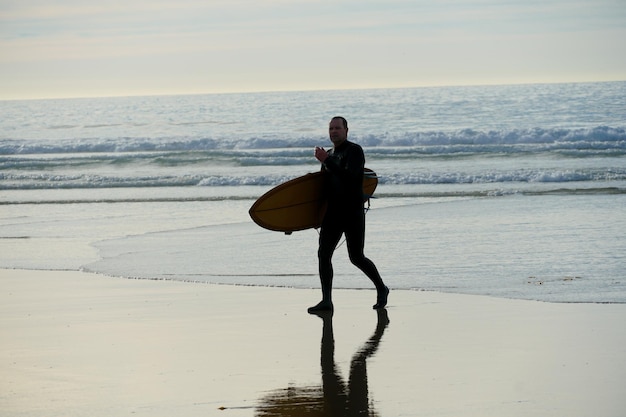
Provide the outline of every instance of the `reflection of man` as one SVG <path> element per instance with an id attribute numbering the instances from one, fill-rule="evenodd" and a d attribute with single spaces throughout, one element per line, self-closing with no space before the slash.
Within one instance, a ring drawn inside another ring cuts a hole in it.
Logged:
<path id="1" fill-rule="evenodd" d="M 365 221 L 363 190 L 363 181 L 365 158 L 361 146 L 348 140 L 348 125 L 345 118 L 338 116 L 331 119 L 329 126 L 329 136 L 334 148 L 328 152 L 319 146 L 315 150 L 315 156 L 322 164 L 322 170 L 325 174 L 325 189 L 328 205 L 320 230 L 318 255 L 320 280 L 322 289 L 322 301 L 307 310 L 311 313 L 333 309 L 332 294 L 333 269 L 331 259 L 343 233 L 345 236 L 350 261 L 364 273 L 375 285 L 377 292 L 377 301 L 373 308 L 377 309 L 386 307 L 389 290 L 385 285 L 374 263 L 364 255 Z"/>
<path id="2" fill-rule="evenodd" d="M 334 340 L 332 320 L 332 314 L 328 313 L 319 316 L 324 320 L 321 348 L 322 385 L 324 397 L 324 405 L 329 409 L 324 411 L 324 416 L 369 416 L 375 414 L 373 410 L 369 410 L 369 402 L 366 360 L 374 354 L 378 348 L 380 341 L 389 321 L 386 309 L 379 309 L 377 326 L 374 333 L 352 357 L 347 391 L 338 373 L 334 359 Z"/>
<path id="3" fill-rule="evenodd" d="M 374 333 L 352 357 L 349 380 L 347 386 L 339 374 L 334 358 L 334 336 L 331 312 L 321 312 L 317 314 L 323 321 L 323 326 L 321 344 L 321 361 L 322 387 L 306 387 L 302 388 L 290 387 L 276 392 L 266 397 L 257 411 L 257 416 L 267 417 L 271 416 L 280 417 L 295 416 L 304 417 L 308 416 L 333 417 L 372 416 L 376 415 L 375 410 L 370 410 L 366 362 L 377 350 L 383 334 L 389 322 L 387 309 L 379 309 L 377 325 Z"/>

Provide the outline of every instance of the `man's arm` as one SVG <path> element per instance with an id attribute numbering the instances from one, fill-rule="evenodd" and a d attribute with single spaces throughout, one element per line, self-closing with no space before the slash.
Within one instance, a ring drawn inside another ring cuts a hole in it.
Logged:
<path id="1" fill-rule="evenodd" d="M 350 181 L 360 181 L 362 178 L 365 160 L 363 151 L 360 146 L 352 145 L 346 153 L 344 157 L 345 161 L 344 168 L 338 158 L 332 155 L 328 154 L 326 158 L 322 161 L 323 165 L 331 174 L 336 175 L 343 179 Z"/>

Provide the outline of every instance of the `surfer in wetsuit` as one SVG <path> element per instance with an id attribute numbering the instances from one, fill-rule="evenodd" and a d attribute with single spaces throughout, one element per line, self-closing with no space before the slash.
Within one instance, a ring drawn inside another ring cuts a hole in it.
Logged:
<path id="1" fill-rule="evenodd" d="M 320 230 L 318 255 L 322 297 L 321 302 L 307 310 L 311 313 L 332 310 L 332 286 L 333 276 L 332 257 L 342 235 L 345 234 L 346 242 L 350 261 L 362 271 L 374 284 L 377 290 L 377 301 L 373 308 L 378 309 L 386 307 L 389 291 L 373 262 L 364 256 L 365 222 L 363 187 L 363 181 L 365 158 L 361 146 L 347 140 L 348 126 L 345 118 L 338 116 L 331 119 L 329 126 L 329 136 L 334 147 L 328 152 L 320 147 L 315 147 L 315 156 L 322 164 L 322 171 L 326 173 L 325 183 L 328 205 Z"/>

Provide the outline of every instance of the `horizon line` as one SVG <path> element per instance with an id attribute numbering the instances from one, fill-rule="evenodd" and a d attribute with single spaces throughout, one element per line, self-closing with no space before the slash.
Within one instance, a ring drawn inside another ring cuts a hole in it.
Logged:
<path id="1" fill-rule="evenodd" d="M 509 86 L 534 85 L 577 84 L 579 84 L 626 82 L 626 79 L 608 79 L 606 80 L 555 81 L 530 81 L 508 82 L 480 83 L 452 83 L 394 86 L 349 87 L 341 88 L 304 88 L 284 89 L 234 90 L 224 91 L 184 92 L 181 88 L 181 92 L 141 93 L 125 93 L 106 95 L 95 94 L 89 95 L 47 96 L 15 98 L 4 98 L 0 97 L 0 102 L 17 101 L 63 100 L 82 99 L 132 98 L 133 97 L 168 97 L 202 95 L 266 94 L 275 93 L 321 92 L 336 91 L 380 90 L 409 89 L 432 88 L 467 87 L 486 87 Z"/>

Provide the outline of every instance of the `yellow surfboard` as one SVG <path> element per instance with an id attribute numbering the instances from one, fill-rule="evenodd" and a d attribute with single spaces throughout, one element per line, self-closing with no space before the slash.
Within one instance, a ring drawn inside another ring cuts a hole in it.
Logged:
<path id="1" fill-rule="evenodd" d="M 285 232 L 287 234 L 296 231 L 320 227 L 326 208 L 326 203 L 323 191 L 324 180 L 322 171 L 305 175 L 286 182 L 277 186 L 258 198 L 249 210 L 249 214 L 254 222 L 260 226 L 269 230 Z M 364 201 L 373 195 L 378 183 L 378 179 L 375 172 L 365 167 L 363 186 Z"/>

